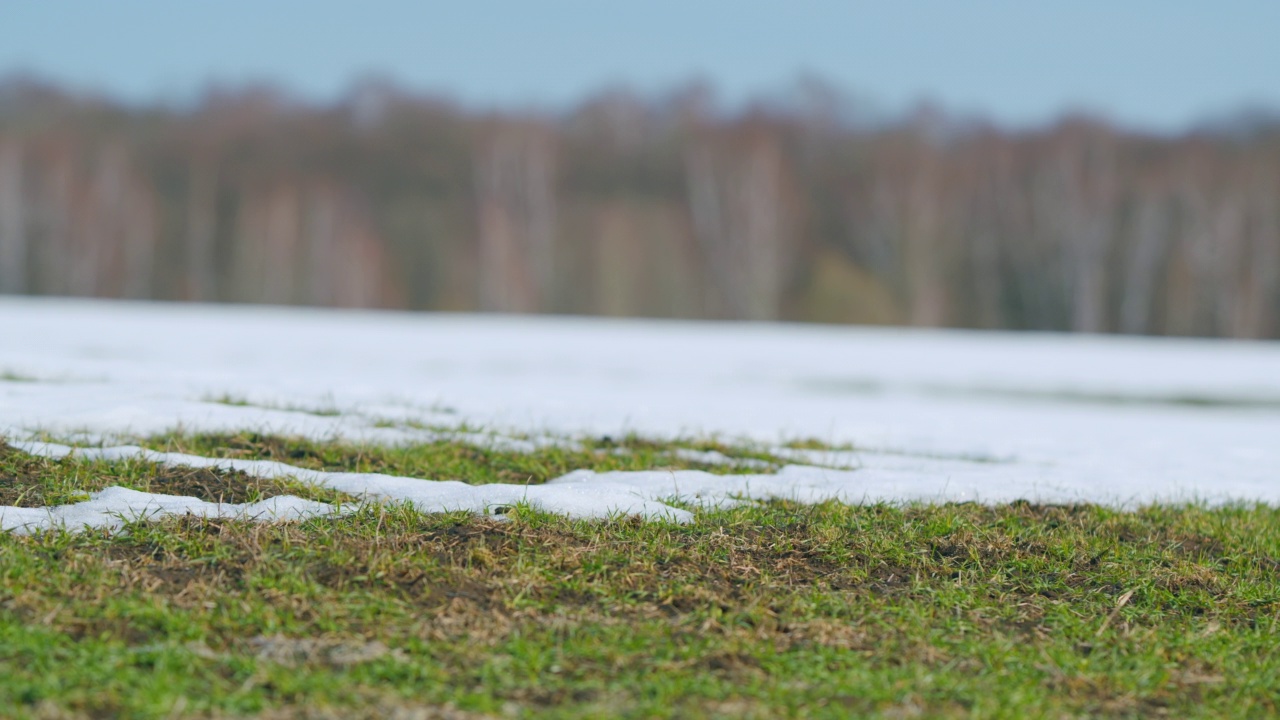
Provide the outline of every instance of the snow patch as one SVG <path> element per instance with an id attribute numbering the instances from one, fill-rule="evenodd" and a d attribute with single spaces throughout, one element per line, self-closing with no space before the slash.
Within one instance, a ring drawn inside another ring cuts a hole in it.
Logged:
<path id="1" fill-rule="evenodd" d="M 320 472 L 273 461 L 213 458 L 153 451 L 139 447 L 75 448 L 54 443 L 22 442 L 14 446 L 31 454 L 52 458 L 78 457 L 108 460 L 141 460 L 165 465 L 238 471 L 261 478 L 289 478 L 370 500 L 404 502 L 422 512 L 466 511 L 482 515 L 499 515 L 518 503 L 575 518 L 600 519 L 623 515 L 680 522 L 690 522 L 693 513 L 669 503 L 698 507 L 725 507 L 748 501 L 780 499 L 813 504 L 832 500 L 853 503 L 924 501 L 997 503 L 1021 500 L 1043 503 L 1094 502 L 1128 508 L 1154 502 L 1231 502 L 1232 493 L 1205 492 L 1206 488 L 1171 485 L 1128 494 L 1101 478 L 1082 478 L 1065 486 L 1015 465 L 987 467 L 981 463 L 918 459 L 851 470 L 789 464 L 777 472 L 722 475 L 694 470 L 611 471 L 578 470 L 540 485 L 485 484 L 471 485 L 457 481 L 435 481 L 373 473 Z M 89 501 L 51 508 L 0 507 L 0 529 L 29 532 L 53 528 L 118 527 L 126 521 L 188 514 L 206 517 L 236 517 L 267 521 L 292 520 L 344 512 L 333 506 L 286 495 L 246 505 L 211 503 L 194 498 L 160 495 L 113 487 L 93 495 Z M 1280 487 L 1258 488 L 1258 495 L 1280 502 Z"/>
<path id="2" fill-rule="evenodd" d="M 535 508 L 579 518 L 606 518 L 617 515 L 631 515 L 685 523 L 693 517 L 688 511 L 667 505 L 659 496 L 640 496 L 626 483 L 521 485 L 503 484 L 471 485 L 458 481 L 435 481 L 373 473 L 322 472 L 273 461 L 213 458 L 177 453 L 163 453 L 135 446 L 76 448 L 60 444 L 29 441 L 13 443 L 14 447 L 30 454 L 56 459 L 72 456 L 112 461 L 139 460 L 163 465 L 236 471 L 260 478 L 289 478 L 370 500 L 405 502 L 421 512 L 465 511 L 483 515 L 501 514 L 521 502 Z M 296 519 L 335 512 L 334 506 L 283 496 L 250 505 L 208 503 L 197 499 L 153 494 L 113 487 L 93 495 L 89 501 L 51 508 L 0 507 L 0 528 L 28 532 L 52 528 L 119 527 L 128 519 L 157 518 L 188 513 L 208 517 L 244 517 L 263 520 Z"/>
<path id="3" fill-rule="evenodd" d="M 156 520 L 171 516 L 191 515 L 208 518 L 240 518 L 261 521 L 298 520 L 316 516 L 337 514 L 342 511 L 329 504 L 305 500 L 294 496 L 279 496 L 249 504 L 211 503 L 196 498 L 149 493 L 113 486 L 91 495 L 89 500 L 67 505 L 44 508 L 26 508 L 0 506 L 0 529 L 21 533 L 29 533 L 61 527 L 73 531 L 89 528 L 117 529 L 129 521 Z"/>

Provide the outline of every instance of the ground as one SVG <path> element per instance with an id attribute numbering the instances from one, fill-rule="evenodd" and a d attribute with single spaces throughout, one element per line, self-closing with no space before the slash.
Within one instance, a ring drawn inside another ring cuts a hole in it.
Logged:
<path id="1" fill-rule="evenodd" d="M 1165 504 L 1124 511 L 1094 505 L 747 502 L 730 508 L 696 508 L 690 524 L 635 519 L 573 520 L 517 505 L 499 517 L 419 513 L 401 504 L 371 504 L 288 480 L 258 480 L 223 471 L 165 468 L 146 463 L 40 459 L 0 446 L 0 506 L 71 503 L 108 484 L 241 503 L 285 493 L 357 508 L 349 515 L 286 523 L 176 518 L 106 531 L 0 534 L 0 708 L 17 717 L 849 717 L 1274 716 L 1280 709 L 1280 658 L 1275 649 L 1280 611 L 1280 510 L 1264 504 Z M 680 460 L 667 442 L 598 438 L 575 449 L 495 450 L 450 440 L 392 448 L 240 433 L 232 435 L 166 435 L 145 440 L 154 449 L 287 462 L 316 469 L 378 471 L 472 482 L 540 483 L 570 470 L 689 467 L 732 473 L 734 466 Z M 760 448 L 707 441 L 682 446 L 759 463 L 774 460 Z"/>

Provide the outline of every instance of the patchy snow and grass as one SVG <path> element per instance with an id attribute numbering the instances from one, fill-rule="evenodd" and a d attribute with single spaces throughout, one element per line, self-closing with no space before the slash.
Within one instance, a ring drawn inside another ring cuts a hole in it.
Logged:
<path id="1" fill-rule="evenodd" d="M 687 519 L 685 504 L 718 504 L 744 498 L 879 500 L 1090 502 L 1124 505 L 1162 501 L 1280 501 L 1280 344 L 1264 343 L 763 325 L 439 315 L 5 299 L 0 301 L 0 365 L 12 381 L 0 382 L 0 435 L 19 441 L 47 437 L 100 445 L 172 431 L 231 432 L 242 430 L 377 443 L 409 443 L 447 438 L 518 451 L 602 436 L 713 436 L 758 444 L 792 465 L 771 473 L 738 461 L 739 476 L 700 472 L 574 473 L 541 485 L 484 485 L 375 474 L 317 472 L 271 462 L 160 455 L 131 446 L 95 452 L 189 465 L 212 463 L 254 474 L 285 474 L 363 497 L 403 500 L 423 509 L 490 511 L 517 503 L 588 518 L 620 512 Z M 108 491 L 84 503 L 52 509 L 4 508 L 5 527 L 171 511 L 296 516 L 319 510 L 308 505 L 236 506 Z M 681 449 L 686 459 L 711 465 L 729 460 L 701 450 Z M 28 445 L 38 452 L 63 452 L 50 445 Z"/>

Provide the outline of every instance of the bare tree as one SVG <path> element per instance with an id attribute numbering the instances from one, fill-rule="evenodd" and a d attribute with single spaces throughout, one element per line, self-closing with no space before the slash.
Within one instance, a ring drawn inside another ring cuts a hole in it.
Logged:
<path id="1" fill-rule="evenodd" d="M 22 293 L 27 289 L 28 243 L 25 209 L 27 200 L 24 190 L 24 173 L 23 150 L 21 143 L 17 139 L 0 138 L 0 293 Z"/>
<path id="2" fill-rule="evenodd" d="M 1126 333 L 1144 334 L 1154 332 L 1154 315 L 1157 292 L 1167 263 L 1172 227 L 1171 213 L 1167 198 L 1160 192 L 1147 191 L 1136 197 L 1129 250 L 1122 271 L 1124 280 L 1120 287 L 1119 330 Z"/>
<path id="3" fill-rule="evenodd" d="M 766 133 L 754 130 L 742 141 L 719 147 L 707 142 L 691 148 L 686 159 L 688 199 L 696 239 L 723 310 L 729 317 L 754 320 L 776 320 L 780 311 L 785 278 L 791 261 L 788 255 L 790 240 L 786 235 L 786 211 L 782 195 L 782 161 L 776 142 Z"/>
<path id="4" fill-rule="evenodd" d="M 332 106 L 309 105 L 262 88 L 213 92 L 189 112 L 169 113 L 82 99 L 50 87 L 7 86 L 0 84 L 0 292 L 529 312 L 542 311 L 770 319 L 899 321 L 928 325 L 1267 337 L 1280 337 L 1280 122 L 1254 126 L 1246 133 L 1209 129 L 1171 138 L 1124 130 L 1096 120 L 1069 119 L 1044 128 L 1014 130 L 958 119 L 929 106 L 906 118 L 864 123 L 834 89 L 817 83 L 738 112 L 719 107 L 705 84 L 658 98 L 613 90 L 561 115 L 480 114 L 444 101 L 373 84 Z"/>
<path id="5" fill-rule="evenodd" d="M 186 277 L 185 298 L 198 301 L 211 301 L 218 297 L 218 263 L 216 253 L 218 173 L 212 161 L 202 158 L 190 160 L 188 171 L 186 222 L 186 246 L 185 251 Z"/>
<path id="6" fill-rule="evenodd" d="M 534 124 L 515 124 L 499 122 L 482 142 L 476 158 L 475 171 L 478 212 L 479 302 L 481 309 L 508 312 L 530 312 L 543 309 L 549 297 L 554 267 L 555 199 L 555 174 L 551 142 L 547 130 Z"/>

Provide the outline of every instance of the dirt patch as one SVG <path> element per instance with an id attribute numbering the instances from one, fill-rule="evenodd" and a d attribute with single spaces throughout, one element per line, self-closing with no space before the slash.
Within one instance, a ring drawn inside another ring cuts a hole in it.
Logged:
<path id="1" fill-rule="evenodd" d="M 122 585 L 162 593 L 182 604 L 216 592 L 240 592 L 246 576 L 266 572 L 273 566 L 301 568 L 307 580 L 337 593 L 365 589 L 396 596 L 419 607 L 437 610 L 463 603 L 470 610 L 485 612 L 503 610 L 515 594 L 557 608 L 679 615 L 712 607 L 731 609 L 758 598 L 770 588 L 835 587 L 846 570 L 825 556 L 823 549 L 790 540 L 790 547 L 783 546 L 783 529 L 694 536 L 656 557 L 644 543 L 616 546 L 601 555 L 601 538 L 591 531 L 571 532 L 563 526 L 533 526 L 482 519 L 376 535 L 335 530 L 324 553 L 308 549 L 312 543 L 305 529 L 288 525 L 261 526 L 240 521 L 186 517 L 168 521 L 168 528 L 187 542 L 161 547 L 152 542 L 119 538 L 104 549 L 109 561 L 120 569 Z M 875 565 L 874 580 L 881 585 L 903 582 L 904 570 Z M 535 559 L 539 572 L 515 576 L 512 569 Z M 614 607 L 620 593 L 634 601 L 626 609 Z M 570 586 L 561 580 L 580 576 L 585 582 Z"/>
<path id="2" fill-rule="evenodd" d="M 50 472 L 49 465 L 52 461 L 21 452 L 0 439 L 0 506 L 37 507 L 45 505 L 45 494 L 39 480 Z"/>
<path id="3" fill-rule="evenodd" d="M 382 642 L 374 640 L 358 640 L 339 638 L 296 638 L 279 635 L 255 637 L 248 641 L 251 651 L 258 659 L 289 667 L 296 667 L 300 665 L 319 665 L 337 669 L 343 669 L 388 657 L 396 657 L 395 653 Z"/>
<path id="4" fill-rule="evenodd" d="M 256 478 L 239 471 L 215 470 L 207 468 L 157 467 L 154 474 L 147 477 L 147 491 L 156 493 L 196 497 L 206 501 L 236 504 L 248 503 L 283 494 L 293 494 L 297 489 L 290 484 L 273 479 Z"/>
<path id="5" fill-rule="evenodd" d="M 378 697 L 370 690 L 358 705 L 334 708 L 318 707 L 311 703 L 290 704 L 265 710 L 252 716 L 260 720 L 484 720 L 502 717 L 493 715 L 461 710 L 449 704 L 437 706 L 421 704 L 395 697 Z M 245 716 L 216 714 L 209 716 L 215 720 L 228 720 Z"/>
<path id="6" fill-rule="evenodd" d="M 233 434 L 213 434 L 201 436 L 204 443 L 222 449 L 221 456 L 231 458 L 243 458 L 259 460 L 273 460 L 311 469 L 326 470 L 351 470 L 358 463 L 359 457 L 351 457 L 348 462 L 335 465 L 330 457 L 315 447 L 301 440 L 249 432 Z M 178 451 L 187 451 L 180 447 Z"/>

